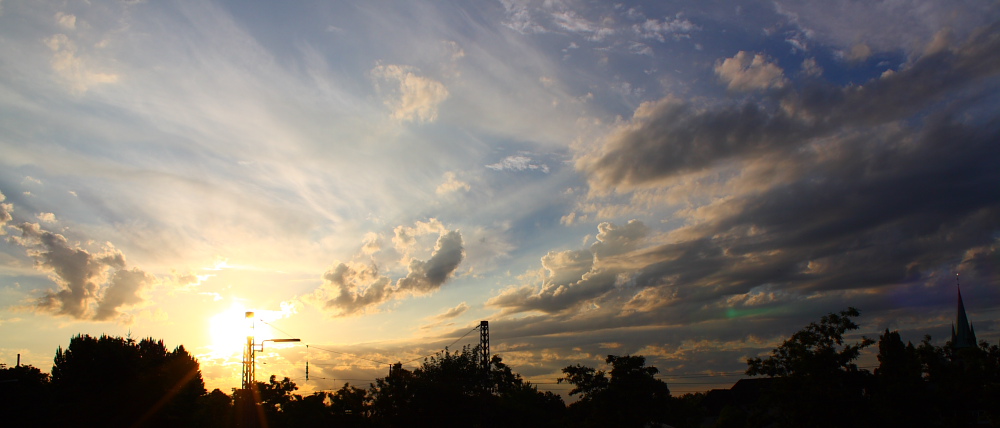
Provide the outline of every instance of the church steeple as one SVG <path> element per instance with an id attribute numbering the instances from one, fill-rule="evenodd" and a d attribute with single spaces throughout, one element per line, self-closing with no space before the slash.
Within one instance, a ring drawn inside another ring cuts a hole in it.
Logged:
<path id="1" fill-rule="evenodd" d="M 958 274 L 956 274 L 957 298 L 957 318 L 956 322 L 952 327 L 952 334 L 951 345 L 953 349 L 972 348 L 978 347 L 977 340 L 975 336 L 974 329 L 968 320 L 961 294 Z"/>

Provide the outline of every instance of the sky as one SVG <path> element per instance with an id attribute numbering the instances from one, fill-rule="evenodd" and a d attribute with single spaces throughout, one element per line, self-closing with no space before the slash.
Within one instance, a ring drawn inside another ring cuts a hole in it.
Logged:
<path id="1" fill-rule="evenodd" d="M 250 310 L 254 339 L 299 338 L 301 343 L 265 343 L 257 356 L 258 381 L 271 374 L 294 379 L 302 393 L 339 388 L 345 381 L 365 387 L 396 361 L 411 369 L 436 351 L 477 345 L 479 321 L 489 320 L 491 351 L 540 388 L 566 394 L 569 386 L 556 384 L 561 368 L 576 364 L 602 368 L 606 355 L 644 355 L 675 394 L 731 385 L 746 368 L 746 358 L 764 355 L 797 330 L 826 314 L 855 306 L 861 313 L 855 339 L 894 329 L 916 344 L 928 333 L 937 346 L 950 339 L 958 282 L 977 337 L 997 345 L 1000 333 L 1000 4 L 993 1 L 645 1 L 621 3 L 571 0 L 427 1 L 0 1 L 0 20 L 0 362 L 50 369 L 55 352 L 77 334 L 152 337 L 197 356 L 208 388 L 238 388 Z"/>

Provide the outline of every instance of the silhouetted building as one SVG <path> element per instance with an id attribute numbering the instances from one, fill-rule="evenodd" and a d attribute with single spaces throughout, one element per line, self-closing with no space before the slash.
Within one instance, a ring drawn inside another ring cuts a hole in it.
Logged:
<path id="1" fill-rule="evenodd" d="M 744 414 L 748 414 L 756 407 L 760 405 L 763 397 L 773 388 L 778 379 L 774 378 L 752 378 L 748 379 L 739 379 L 730 389 L 713 389 L 707 392 L 700 405 L 705 411 L 705 418 L 702 425 L 709 426 L 714 425 L 724 411 L 728 408 L 737 409 Z"/>
<path id="2" fill-rule="evenodd" d="M 974 348 L 978 347 L 977 341 L 973 326 L 969 323 L 961 294 L 960 288 L 957 284 L 957 317 L 956 322 L 952 327 L 951 345 L 953 349 Z"/>

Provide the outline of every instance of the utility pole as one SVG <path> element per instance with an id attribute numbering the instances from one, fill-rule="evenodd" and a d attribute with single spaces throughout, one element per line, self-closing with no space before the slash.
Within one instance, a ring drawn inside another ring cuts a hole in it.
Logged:
<path id="1" fill-rule="evenodd" d="M 249 322 L 249 334 L 247 337 L 247 344 L 244 350 L 243 359 L 242 389 L 247 390 L 251 389 L 254 385 L 255 381 L 255 369 L 254 324 L 254 312 L 250 311 L 245 312 L 245 317 Z"/>
<path id="2" fill-rule="evenodd" d="M 480 330 L 480 363 L 484 374 L 489 372 L 490 358 L 490 347 L 489 328 L 488 321 L 481 321 L 479 328 Z"/>
<path id="3" fill-rule="evenodd" d="M 279 339 L 268 339 L 262 340 L 260 344 L 255 344 L 254 329 L 254 312 L 249 311 L 245 313 L 245 318 L 250 320 L 250 333 L 247 337 L 247 345 L 244 351 L 243 360 L 243 365 L 242 388 L 246 390 L 254 388 L 255 382 L 255 356 L 256 352 L 263 352 L 265 342 L 285 343 L 286 342 L 300 342 L 299 338 Z"/>

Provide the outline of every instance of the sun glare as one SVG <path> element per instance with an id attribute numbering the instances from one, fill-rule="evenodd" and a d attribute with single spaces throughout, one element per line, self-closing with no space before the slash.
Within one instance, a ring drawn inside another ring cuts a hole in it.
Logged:
<path id="1" fill-rule="evenodd" d="M 239 303 L 233 303 L 229 308 L 211 318 L 209 322 L 209 327 L 213 350 L 217 352 L 238 354 L 242 352 L 248 336 L 254 336 L 258 338 L 268 337 L 271 329 L 265 324 L 259 321 L 256 316 L 247 317 L 248 308 Z"/>
<path id="2" fill-rule="evenodd" d="M 211 347 L 215 352 L 227 354 L 241 354 L 246 345 L 247 336 L 255 336 L 255 343 L 259 343 L 264 340 L 276 338 L 275 333 L 268 323 L 289 317 L 296 312 L 294 305 L 282 304 L 281 310 L 261 310 L 249 309 L 240 302 L 235 302 L 227 309 L 209 319 L 209 330 L 211 341 Z M 284 333 L 279 337 L 285 337 Z"/>

